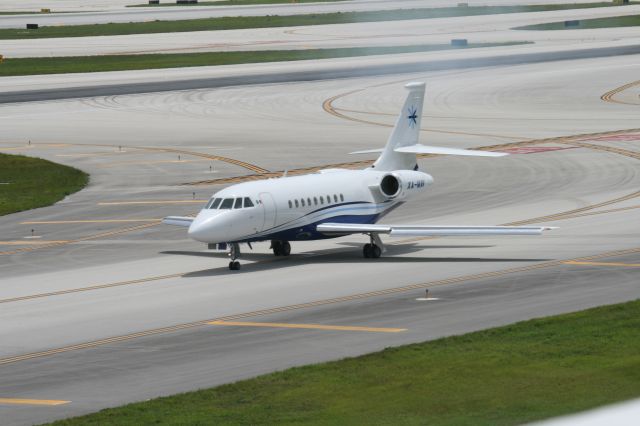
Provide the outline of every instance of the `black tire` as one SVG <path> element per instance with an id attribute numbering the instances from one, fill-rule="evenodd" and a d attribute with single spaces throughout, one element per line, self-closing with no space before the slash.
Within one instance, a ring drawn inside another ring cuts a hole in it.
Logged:
<path id="1" fill-rule="evenodd" d="M 283 241 L 281 244 L 281 255 L 284 256 L 289 256 L 291 251 L 291 246 L 289 242 L 287 241 Z"/>
<path id="2" fill-rule="evenodd" d="M 281 241 L 273 240 L 272 243 L 272 249 L 275 256 L 281 256 L 282 254 L 282 243 Z"/>
<path id="3" fill-rule="evenodd" d="M 234 270 L 234 262 L 232 261 L 230 261 L 228 266 L 230 270 Z"/>
<path id="4" fill-rule="evenodd" d="M 241 266 L 240 262 L 236 261 L 232 262 L 234 263 L 234 270 L 240 270 Z"/>
<path id="5" fill-rule="evenodd" d="M 378 258 L 380 257 L 382 252 L 380 247 L 376 245 L 372 245 L 371 248 L 371 257 L 374 258 Z"/>
<path id="6" fill-rule="evenodd" d="M 368 243 L 363 246 L 363 254 L 364 258 L 371 258 L 372 256 L 372 245 Z"/>

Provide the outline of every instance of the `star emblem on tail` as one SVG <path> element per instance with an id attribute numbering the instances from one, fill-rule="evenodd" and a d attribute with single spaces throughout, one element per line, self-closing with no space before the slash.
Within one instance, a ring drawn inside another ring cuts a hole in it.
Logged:
<path id="1" fill-rule="evenodd" d="M 409 126 L 410 128 L 414 128 L 417 124 L 417 110 L 416 108 L 412 106 L 413 107 L 409 107 L 408 111 L 409 115 L 407 117 L 409 120 Z"/>

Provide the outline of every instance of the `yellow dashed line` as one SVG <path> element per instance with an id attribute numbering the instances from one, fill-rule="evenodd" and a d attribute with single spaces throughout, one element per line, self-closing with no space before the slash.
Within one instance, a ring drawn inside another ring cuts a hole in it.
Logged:
<path id="1" fill-rule="evenodd" d="M 49 400 L 29 399 L 7 398 L 0 398 L 0 404 L 17 405 L 35 405 L 54 406 L 67 404 L 72 401 L 60 400 Z"/>
<path id="2" fill-rule="evenodd" d="M 373 332 L 394 333 L 406 331 L 408 329 L 400 328 L 381 328 L 373 327 L 351 326 L 338 326 L 314 324 L 300 324 L 278 323 L 245 322 L 218 321 L 207 322 L 209 325 L 230 326 L 258 327 L 277 328 L 306 329 L 331 330 L 336 331 L 354 331 Z"/>

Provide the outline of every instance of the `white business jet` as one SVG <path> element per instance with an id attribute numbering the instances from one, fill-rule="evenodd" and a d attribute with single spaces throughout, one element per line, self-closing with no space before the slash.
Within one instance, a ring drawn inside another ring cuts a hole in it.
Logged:
<path id="1" fill-rule="evenodd" d="M 240 244 L 269 240 L 275 256 L 288 256 L 291 250 L 290 241 L 303 241 L 331 238 L 352 234 L 367 234 L 371 241 L 363 246 L 363 255 L 367 258 L 378 258 L 385 250 L 379 234 L 395 237 L 418 236 L 539 235 L 549 227 L 388 225 L 377 223 L 383 216 L 424 190 L 433 183 L 433 178 L 428 174 L 418 170 L 416 154 L 435 154 L 498 157 L 508 154 L 428 146 L 418 144 L 425 88 L 425 83 L 415 82 L 405 85 L 409 93 L 390 137 L 384 149 L 361 151 L 356 153 L 382 152 L 375 164 L 363 170 L 328 169 L 307 175 L 269 179 L 232 185 L 216 193 L 195 218 L 174 216 L 166 217 L 163 223 L 188 227 L 188 235 L 195 240 L 209 244 L 209 248 L 228 249 L 230 258 L 229 269 L 239 270 Z"/>

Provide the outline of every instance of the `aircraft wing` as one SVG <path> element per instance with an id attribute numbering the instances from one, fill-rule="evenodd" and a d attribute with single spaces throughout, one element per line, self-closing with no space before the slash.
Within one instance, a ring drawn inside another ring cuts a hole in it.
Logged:
<path id="1" fill-rule="evenodd" d="M 366 233 L 387 234 L 392 237 L 425 236 L 471 236 L 494 235 L 540 235 L 543 231 L 554 229 L 553 227 L 507 226 L 439 226 L 417 225 L 394 225 L 372 224 L 328 223 L 322 223 L 317 226 L 317 231 L 329 234 L 343 234 Z"/>
<path id="2" fill-rule="evenodd" d="M 194 219 L 193 217 L 171 216 L 170 216 L 163 218 L 162 223 L 165 224 L 179 226 L 189 227 L 193 221 Z"/>

